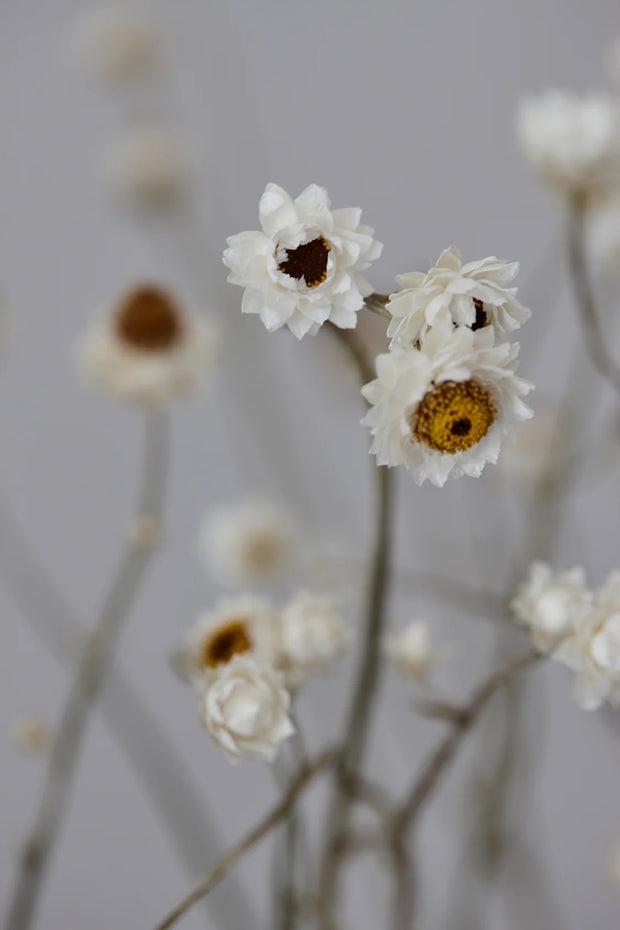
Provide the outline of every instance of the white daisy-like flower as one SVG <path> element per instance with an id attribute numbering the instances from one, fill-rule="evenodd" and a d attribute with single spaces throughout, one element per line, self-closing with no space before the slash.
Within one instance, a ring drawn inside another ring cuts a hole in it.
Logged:
<path id="1" fill-rule="evenodd" d="M 225 753 L 231 762 L 235 763 L 244 756 L 253 756 L 272 761 L 275 757 L 279 744 L 296 730 L 289 715 L 291 698 L 284 685 L 283 676 L 267 664 L 260 662 L 252 655 L 235 655 L 229 662 L 221 667 L 213 681 L 204 683 L 200 700 L 202 722 L 213 740 Z"/>
<path id="2" fill-rule="evenodd" d="M 510 433 L 513 422 L 531 417 L 531 411 L 521 399 L 533 386 L 515 375 L 519 344 L 496 344 L 492 326 L 474 332 L 466 327 L 456 327 L 442 318 L 428 332 L 419 349 L 395 348 L 377 358 L 377 378 L 361 390 L 372 407 L 361 422 L 369 427 L 373 438 L 370 451 L 376 455 L 378 464 L 392 466 L 405 465 L 419 486 L 427 479 L 437 486 L 442 487 L 450 476 L 479 476 L 487 462 L 497 463 L 502 440 Z"/>
<path id="3" fill-rule="evenodd" d="M 518 138 L 524 153 L 535 172 L 555 187 L 568 192 L 582 190 L 594 184 L 609 180 L 617 168 L 619 133 L 617 104 L 612 99 L 602 95 L 581 96 L 561 91 L 548 91 L 538 96 L 526 99 L 519 106 L 517 125 Z"/>
<path id="4" fill-rule="evenodd" d="M 291 563 L 294 547 L 294 538 L 290 518 L 280 508 L 265 502 L 243 502 L 237 504 L 219 508 L 207 514 L 199 538 L 200 553 L 218 580 L 233 586 L 255 583 L 272 579 Z"/>
<path id="5" fill-rule="evenodd" d="M 80 344 L 79 361 L 86 374 L 103 389 L 126 401 L 148 406 L 159 406 L 179 395 L 191 393 L 198 389 L 215 362 L 217 343 L 214 329 L 193 314 L 181 307 L 170 293 L 158 285 L 146 284 L 134 287 L 125 293 L 112 310 L 95 322 Z"/>
<path id="6" fill-rule="evenodd" d="M 519 622 L 526 626 L 534 644 L 540 651 L 546 651 L 558 645 L 563 637 L 573 632 L 583 617 L 589 613 L 592 602 L 592 594 L 585 586 L 585 574 L 582 568 L 577 567 L 561 573 L 555 573 L 550 566 L 542 562 L 536 561 L 530 567 L 528 577 L 518 588 L 517 595 L 512 601 L 510 605 Z"/>
<path id="7" fill-rule="evenodd" d="M 222 259 L 230 271 L 228 281 L 244 288 L 242 312 L 258 315 L 268 331 L 275 331 L 286 324 L 298 339 L 309 332 L 313 334 L 328 320 L 340 328 L 355 328 L 358 312 L 373 289 L 360 273 L 381 253 L 382 245 L 373 238 L 373 229 L 360 224 L 361 210 L 357 208 L 332 209 L 326 189 L 312 183 L 294 200 L 278 185 L 269 182 L 260 200 L 259 213 L 262 231 L 243 232 L 230 237 Z"/>
<path id="8" fill-rule="evenodd" d="M 415 272 L 398 275 L 396 279 L 402 289 L 391 295 L 386 307 L 392 316 L 388 328 L 388 335 L 392 337 L 392 345 L 410 346 L 425 335 L 440 317 L 451 319 L 454 325 L 468 326 L 475 331 L 491 324 L 500 332 L 509 332 L 519 328 L 532 314 L 516 300 L 517 289 L 505 287 L 518 273 L 519 265 L 491 257 L 478 261 L 462 264 L 460 251 L 455 247 L 450 247 L 442 252 L 438 260 L 427 273 Z"/>
<path id="9" fill-rule="evenodd" d="M 102 170 L 106 186 L 114 196 L 129 206 L 141 209 L 162 210 L 174 207 L 186 194 L 194 173 L 195 160 L 186 143 L 171 127 L 154 123 L 143 123 L 132 127 L 110 143 L 103 153 Z"/>
<path id="10" fill-rule="evenodd" d="M 204 678 L 211 679 L 220 667 L 230 662 L 235 655 L 250 654 L 269 664 L 274 664 L 279 656 L 279 645 L 280 629 L 277 615 L 268 600 L 247 595 L 221 601 L 211 610 L 202 614 L 174 656 L 176 667 L 187 681 L 193 684 L 200 684 Z"/>
<path id="11" fill-rule="evenodd" d="M 71 38 L 72 49 L 78 61 L 88 76 L 98 82 L 119 89 L 151 77 L 161 66 L 163 55 L 162 35 L 152 22 L 129 6 L 98 6 L 81 11 L 75 24 Z"/>
<path id="12" fill-rule="evenodd" d="M 318 597 L 306 592 L 301 592 L 288 603 L 281 613 L 281 628 L 279 642 L 279 666 L 285 673 L 287 681 L 296 684 L 308 675 L 320 672 L 326 669 L 349 648 L 351 641 L 351 634 L 346 622 L 331 599 L 324 597 Z"/>
<path id="13" fill-rule="evenodd" d="M 437 661 L 437 656 L 432 639 L 429 624 L 425 621 L 413 621 L 400 631 L 388 633 L 383 638 L 382 645 L 384 654 L 398 672 L 403 675 L 423 682 L 427 681 Z"/>
<path id="14" fill-rule="evenodd" d="M 556 654 L 557 658 L 576 672 L 574 691 L 575 699 L 584 710 L 595 710 L 606 701 L 615 706 L 620 705 L 620 570 L 611 573 L 605 583 L 596 593 L 594 605 L 590 612 L 585 612 L 577 619 L 573 635 L 563 642 Z"/>
<path id="15" fill-rule="evenodd" d="M 11 732 L 13 740 L 19 749 L 24 752 L 33 755 L 42 753 L 48 747 L 50 738 L 50 731 L 48 725 L 40 717 L 32 715 L 24 715 L 16 719 L 13 723 L 11 728 Z"/>

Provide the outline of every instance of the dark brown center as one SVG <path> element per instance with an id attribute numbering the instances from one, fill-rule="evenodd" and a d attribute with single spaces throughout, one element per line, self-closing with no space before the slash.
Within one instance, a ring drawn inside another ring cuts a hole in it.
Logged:
<path id="1" fill-rule="evenodd" d="M 182 330 L 182 321 L 175 303 L 169 294 L 158 286 L 142 286 L 134 289 L 127 294 L 120 304 L 116 314 L 115 324 L 117 334 L 122 341 L 133 348 L 148 352 L 156 352 L 168 350 L 180 341 Z"/>
<path id="2" fill-rule="evenodd" d="M 278 265 L 279 270 L 297 280 L 304 278 L 307 287 L 315 287 L 326 279 L 328 256 L 331 247 L 324 238 L 321 236 L 294 249 L 287 250 L 287 260 Z"/>
<path id="3" fill-rule="evenodd" d="M 471 327 L 472 331 L 476 331 L 486 326 L 488 322 L 487 314 L 482 300 L 473 297 L 473 301 L 476 312 L 475 320 Z"/>
<path id="4" fill-rule="evenodd" d="M 250 650 L 252 645 L 245 620 L 238 620 L 232 620 L 224 626 L 216 630 L 205 642 L 203 646 L 201 659 L 204 667 L 213 668 L 229 662 L 234 655 L 242 654 Z"/>

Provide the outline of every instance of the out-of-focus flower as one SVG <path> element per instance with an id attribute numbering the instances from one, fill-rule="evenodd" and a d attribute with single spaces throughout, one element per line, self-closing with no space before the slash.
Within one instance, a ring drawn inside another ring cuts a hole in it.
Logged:
<path id="1" fill-rule="evenodd" d="M 538 561 L 531 564 L 527 580 L 519 586 L 517 594 L 510 605 L 520 623 L 526 626 L 535 645 L 539 650 L 545 651 L 558 645 L 562 637 L 573 632 L 583 617 L 589 615 L 593 597 L 585 585 L 584 569 L 577 567 L 562 573 L 555 573 L 549 565 Z"/>
<path id="2" fill-rule="evenodd" d="M 526 99 L 520 105 L 517 122 L 518 137 L 524 153 L 534 170 L 546 181 L 555 187 L 568 192 L 583 190 L 608 180 L 618 173 L 619 133 L 617 104 L 611 99 L 602 95 L 581 96 L 561 91 L 549 91 L 539 96 Z"/>
<path id="3" fill-rule="evenodd" d="M 282 675 L 266 664 L 249 655 L 235 655 L 228 663 L 222 666 L 213 681 L 204 684 L 201 696 L 201 715 L 203 723 L 215 743 L 222 748 L 231 762 L 236 762 L 244 756 L 255 756 L 271 761 L 275 758 L 279 744 L 293 733 L 295 729 L 289 716 L 290 696 L 284 685 Z"/>
<path id="4" fill-rule="evenodd" d="M 288 682 L 296 684 L 309 674 L 320 672 L 326 669 L 349 648 L 351 641 L 351 633 L 344 619 L 330 598 L 315 596 L 306 592 L 301 592 L 292 599 L 283 610 L 281 616 L 281 630 L 279 642 L 280 655 L 278 664 L 285 673 Z"/>
<path id="5" fill-rule="evenodd" d="M 531 419 L 515 424 L 514 442 L 507 445 L 501 457 L 500 464 L 510 478 L 523 482 L 537 483 L 552 475 L 556 462 L 554 450 L 559 430 L 563 429 L 563 424 L 560 420 L 560 413 L 555 405 L 534 400 L 533 405 L 534 415 Z"/>
<path id="6" fill-rule="evenodd" d="M 218 580 L 230 585 L 252 584 L 271 579 L 283 570 L 291 561 L 294 548 L 293 530 L 287 514 L 273 505 L 266 503 L 243 502 L 235 505 L 219 508 L 207 514 L 199 539 L 200 552 Z"/>
<path id="7" fill-rule="evenodd" d="M 276 614 L 270 603 L 265 599 L 245 595 L 221 601 L 211 611 L 205 612 L 191 630 L 175 657 L 175 665 L 187 680 L 195 684 L 199 683 L 205 678 L 212 678 L 215 671 L 229 662 L 236 655 L 251 654 L 268 663 L 274 664 L 279 651 L 279 627 Z"/>
<path id="8" fill-rule="evenodd" d="M 140 209 L 163 210 L 175 206 L 186 194 L 194 172 L 193 158 L 186 144 L 170 127 L 153 123 L 143 123 L 132 127 L 109 144 L 103 155 L 103 172 L 106 185 L 112 194 L 130 206 Z"/>
<path id="9" fill-rule="evenodd" d="M 382 245 L 373 238 L 373 229 L 360 224 L 361 210 L 357 208 L 332 209 L 326 190 L 313 183 L 294 200 L 278 185 L 269 182 L 260 200 L 259 212 L 262 231 L 243 232 L 230 237 L 222 259 L 230 271 L 228 281 L 244 288 L 242 312 L 258 315 L 268 331 L 275 331 L 286 324 L 298 339 L 309 332 L 314 334 L 327 319 L 339 328 L 354 328 L 365 297 L 372 293 L 372 288 L 360 273 L 381 254 Z"/>
<path id="10" fill-rule="evenodd" d="M 475 330 L 491 325 L 501 332 L 513 331 L 529 319 L 531 313 L 516 300 L 516 288 L 506 288 L 518 273 L 519 263 L 511 263 L 492 257 L 463 265 L 459 249 L 451 246 L 441 254 L 437 262 L 427 273 L 415 272 L 398 275 L 396 279 L 402 289 L 391 295 L 386 309 L 392 314 L 388 329 L 393 345 L 412 346 L 441 317 L 449 318 L 455 325 L 463 325 Z"/>
<path id="11" fill-rule="evenodd" d="M 31 715 L 18 717 L 13 723 L 11 729 L 12 739 L 21 751 L 31 754 L 38 754 L 44 751 L 48 747 L 50 736 L 50 732 L 46 723 L 39 717 Z"/>
<path id="12" fill-rule="evenodd" d="M 144 284 L 128 290 L 110 312 L 94 324 L 80 345 L 79 358 L 86 373 L 104 389 L 124 400 L 145 405 L 159 406 L 177 396 L 195 391 L 214 364 L 217 341 L 213 329 L 193 314 L 182 308 L 168 291 L 158 285 Z"/>
<path id="13" fill-rule="evenodd" d="M 531 417 L 531 411 L 521 399 L 533 386 L 515 375 L 519 344 L 495 344 L 495 333 L 491 326 L 475 332 L 466 327 L 453 328 L 452 323 L 441 319 L 429 330 L 419 349 L 396 348 L 377 358 L 377 379 L 364 387 L 361 391 L 372 406 L 362 422 L 369 427 L 373 438 L 371 449 L 380 465 L 405 465 L 419 486 L 427 479 L 437 486 L 443 486 L 449 476 L 479 476 L 487 462 L 497 462 L 502 440 L 509 433 L 514 422 Z"/>
<path id="14" fill-rule="evenodd" d="M 402 675 L 424 682 L 428 680 L 429 676 L 437 661 L 437 657 L 431 637 L 429 624 L 425 621 L 414 621 L 400 631 L 388 633 L 383 639 L 383 650 L 386 657 Z"/>
<path id="15" fill-rule="evenodd" d="M 162 36 L 154 24 L 129 6 L 110 7 L 101 5 L 81 11 L 74 25 L 72 36 L 72 48 L 79 63 L 90 78 L 116 89 L 120 89 L 152 77 L 162 64 L 163 54 Z"/>
<path id="16" fill-rule="evenodd" d="M 593 609 L 577 618 L 573 635 L 564 641 L 556 653 L 557 658 L 576 672 L 574 692 L 577 703 L 586 710 L 598 709 L 606 700 L 614 706 L 620 705 L 620 570 L 611 573 L 603 586 L 597 591 Z"/>

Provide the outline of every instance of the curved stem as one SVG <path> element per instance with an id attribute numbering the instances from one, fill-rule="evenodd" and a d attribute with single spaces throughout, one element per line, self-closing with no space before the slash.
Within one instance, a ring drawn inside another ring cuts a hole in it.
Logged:
<path id="1" fill-rule="evenodd" d="M 129 539 L 121 557 L 115 576 L 102 606 L 100 614 L 88 638 L 66 701 L 52 749 L 45 785 L 33 828 L 22 858 L 21 867 L 5 925 L 8 930 L 26 930 L 31 925 L 49 861 L 61 825 L 91 709 L 100 691 L 113 656 L 117 640 L 151 555 L 151 549 Z M 158 411 L 146 413 L 143 471 L 137 513 L 138 517 L 147 515 L 160 525 L 167 474 L 168 444 L 168 415 Z"/>

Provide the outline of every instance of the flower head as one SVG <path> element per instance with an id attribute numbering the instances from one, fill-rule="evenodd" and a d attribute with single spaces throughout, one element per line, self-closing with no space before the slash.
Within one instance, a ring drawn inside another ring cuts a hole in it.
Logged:
<path id="1" fill-rule="evenodd" d="M 186 144 L 170 127 L 153 123 L 145 123 L 134 126 L 112 142 L 104 152 L 103 161 L 103 172 L 106 183 L 112 194 L 128 205 L 139 209 L 160 210 L 172 207 L 185 195 L 194 170 L 192 157 Z"/>
<path id="2" fill-rule="evenodd" d="M 353 328 L 356 324 L 356 315 L 373 289 L 360 273 L 381 253 L 382 245 L 374 240 L 372 228 L 360 224 L 361 210 L 354 208 L 332 210 L 327 190 L 315 184 L 310 185 L 294 200 L 278 185 L 269 182 L 260 200 L 259 211 L 262 231 L 243 232 L 230 237 L 222 259 L 230 271 L 227 281 L 245 287 L 242 304 L 242 312 L 258 314 L 268 331 L 274 331 L 285 325 L 299 338 L 310 331 L 313 335 L 326 320 L 341 328 Z"/>
<path id="3" fill-rule="evenodd" d="M 72 43 L 76 56 L 88 76 L 101 83 L 118 89 L 151 77 L 162 63 L 162 38 L 159 32 L 149 20 L 142 17 L 128 6 L 110 7 L 98 6 L 82 11 L 76 23 L 72 37 Z"/>
<path id="4" fill-rule="evenodd" d="M 282 611 L 280 623 L 279 654 L 279 665 L 285 673 L 288 681 L 295 684 L 307 675 L 322 671 L 327 668 L 342 654 L 347 650 L 351 642 L 351 635 L 345 620 L 329 598 L 315 596 L 303 591 L 290 601 Z"/>
<path id="5" fill-rule="evenodd" d="M 572 635 L 561 645 L 556 654 L 557 658 L 576 672 L 575 689 L 575 698 L 582 708 L 589 710 L 598 709 L 606 700 L 615 706 L 620 705 L 620 571 L 611 572 L 605 583 L 597 592 L 593 609 L 578 616 Z"/>
<path id="6" fill-rule="evenodd" d="M 531 313 L 516 300 L 516 288 L 505 287 L 518 273 L 519 263 L 511 263 L 492 257 L 463 265 L 459 250 L 453 246 L 443 251 L 436 263 L 427 273 L 413 272 L 396 276 L 402 289 L 391 295 L 387 307 L 392 316 L 388 329 L 393 345 L 413 346 L 440 317 L 450 319 L 454 325 L 468 326 L 475 331 L 491 324 L 500 332 L 513 331 L 529 319 Z"/>
<path id="7" fill-rule="evenodd" d="M 520 623 L 526 626 L 536 647 L 544 651 L 557 646 L 562 637 L 574 631 L 579 621 L 589 612 L 593 597 L 585 585 L 585 577 L 583 569 L 577 568 L 561 573 L 554 573 L 550 566 L 541 562 L 534 562 L 530 567 L 528 578 L 519 588 L 516 596 L 510 605 Z"/>
<path id="8" fill-rule="evenodd" d="M 204 678 L 212 678 L 214 673 L 232 660 L 235 655 L 250 654 L 272 665 L 278 652 L 278 641 L 279 631 L 276 615 L 270 603 L 264 599 L 245 595 L 221 601 L 210 611 L 204 613 L 186 637 L 185 642 L 176 654 L 176 664 L 187 680 L 194 684 L 200 683 Z"/>
<path id="9" fill-rule="evenodd" d="M 618 157 L 618 114 L 615 102 L 606 96 L 594 95 L 581 97 L 577 95 L 559 91 L 549 91 L 541 95 L 522 101 L 518 113 L 517 128 L 519 141 L 526 157 L 535 171 L 545 180 L 557 188 L 567 191 L 583 190 L 591 185 L 608 179 Z"/>
<path id="10" fill-rule="evenodd" d="M 214 331 L 194 315 L 181 308 L 170 293 L 159 285 L 144 284 L 127 291 L 109 313 L 92 327 L 80 346 L 80 361 L 86 373 L 104 389 L 124 400 L 145 405 L 161 405 L 176 396 L 196 390 L 214 361 L 216 341 Z"/>
<path id="11" fill-rule="evenodd" d="M 502 439 L 508 434 L 513 423 L 531 417 L 531 412 L 521 399 L 533 386 L 515 375 L 519 346 L 515 344 L 496 345 L 492 326 L 475 331 L 465 327 L 453 328 L 451 322 L 441 318 L 428 332 L 419 349 L 396 348 L 377 358 L 377 379 L 365 386 L 361 391 L 372 406 L 362 422 L 369 427 L 373 438 L 371 449 L 379 464 L 392 466 L 404 464 L 420 486 L 426 479 L 441 487 L 449 476 L 480 476 L 486 462 L 497 462 Z"/>
<path id="12" fill-rule="evenodd" d="M 208 514 L 200 536 L 200 549 L 217 578 L 231 585 L 251 584 L 273 578 L 290 562 L 294 545 L 292 529 L 288 516 L 271 504 L 249 502 L 220 508 Z"/>
<path id="13" fill-rule="evenodd" d="M 204 682 L 200 700 L 202 722 L 215 743 L 222 748 L 231 762 L 237 762 L 241 757 L 249 755 L 272 761 L 280 743 L 295 731 L 289 715 L 290 696 L 284 685 L 282 676 L 271 667 L 252 656 L 239 654 L 233 657 L 227 664 L 223 665 L 213 680 Z"/>
<path id="14" fill-rule="evenodd" d="M 389 633 L 383 638 L 383 650 L 386 657 L 402 675 L 422 681 L 427 680 L 436 662 L 437 657 L 432 642 L 429 623 L 423 621 L 409 623 L 403 630 Z"/>

